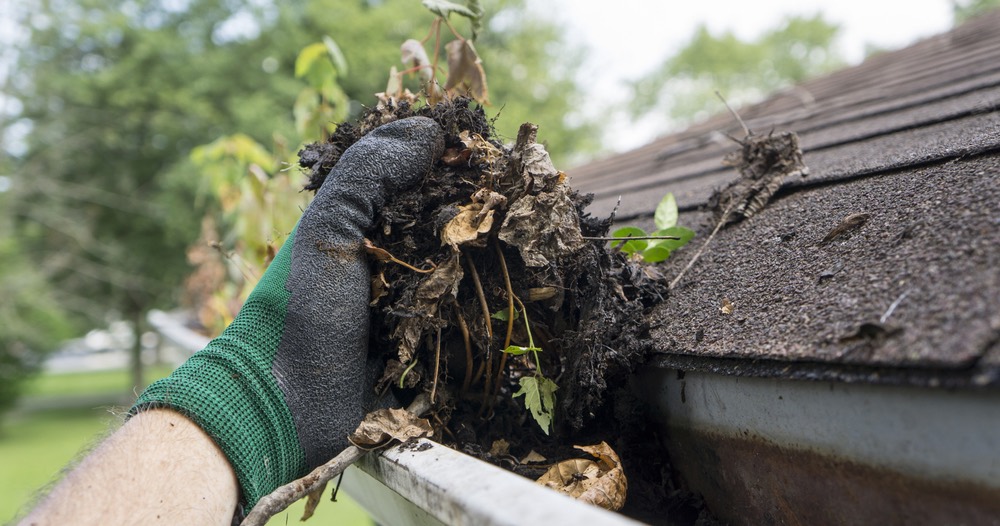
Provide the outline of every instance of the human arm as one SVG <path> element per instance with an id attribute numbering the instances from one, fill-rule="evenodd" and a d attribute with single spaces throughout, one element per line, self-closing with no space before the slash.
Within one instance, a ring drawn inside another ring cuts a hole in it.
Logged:
<path id="1" fill-rule="evenodd" d="M 388 197 L 415 184 L 427 173 L 443 149 L 443 131 L 431 120 L 418 117 L 396 121 L 374 130 L 345 151 L 231 325 L 166 379 L 156 382 L 144 392 L 130 412 L 132 418 L 122 430 L 132 429 L 131 421 L 157 409 L 172 409 L 199 426 L 225 456 L 239 484 L 239 498 L 247 508 L 278 486 L 300 476 L 348 446 L 346 438 L 368 410 L 374 408 L 373 384 L 379 363 L 367 354 L 370 275 L 363 246 L 364 234 L 373 227 L 375 213 Z M 124 440 L 147 441 L 156 449 L 174 435 L 150 433 L 140 425 L 122 435 Z M 76 469 L 103 469 L 103 464 L 85 461 Z M 121 482 L 128 471 L 116 471 L 107 480 Z M 87 495 L 62 493 L 66 498 L 81 499 Z M 182 478 L 170 482 L 170 487 L 186 484 Z M 119 487 L 100 488 L 102 492 L 115 492 Z M 74 485 L 77 490 L 93 487 Z M 119 470 L 128 466 L 114 463 Z"/>
<path id="2" fill-rule="evenodd" d="M 191 524 L 224 526 L 231 524 L 237 502 L 239 489 L 236 477 L 226 457 L 202 429 L 181 414 L 166 408 L 139 413 L 102 442 L 73 469 L 20 524 L 43 526 L 47 525 L 152 524 Z"/>

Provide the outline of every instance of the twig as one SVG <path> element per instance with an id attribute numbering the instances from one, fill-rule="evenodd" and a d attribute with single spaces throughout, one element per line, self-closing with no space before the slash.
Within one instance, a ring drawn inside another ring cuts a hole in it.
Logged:
<path id="1" fill-rule="evenodd" d="M 901 294 L 888 308 L 885 313 L 881 316 L 879 322 L 884 324 L 893 313 L 898 306 L 912 291 L 912 289 L 908 289 Z"/>
<path id="2" fill-rule="evenodd" d="M 511 282 L 506 262 L 499 244 L 495 244 L 494 246 L 498 255 L 505 284 L 508 300 L 508 324 L 503 349 L 509 347 L 511 341 L 513 328 L 514 314 L 514 296 Z M 493 386 L 493 390 L 494 394 L 498 393 L 507 357 L 507 353 L 501 353 L 500 363 Z"/>
<path id="3" fill-rule="evenodd" d="M 599 237 L 581 236 L 583 240 L 602 241 L 619 241 L 642 240 L 680 240 L 681 238 L 677 236 L 623 236 Z"/>
<path id="4" fill-rule="evenodd" d="M 449 296 L 450 301 L 455 311 L 455 315 L 460 329 L 462 333 L 466 354 L 466 361 L 465 376 L 463 381 L 462 392 L 466 392 L 469 388 L 471 384 L 474 367 L 469 330 L 466 322 L 461 312 L 459 305 L 453 296 Z"/>
<path id="5" fill-rule="evenodd" d="M 315 469 L 306 476 L 276 489 L 265 497 L 261 498 L 242 522 L 240 526 L 263 526 L 270 518 L 284 510 L 293 503 L 308 495 L 341 473 L 349 466 L 362 457 L 367 452 L 351 444 L 331 460 Z"/>
<path id="6" fill-rule="evenodd" d="M 270 518 L 286 509 L 293 503 L 315 491 L 340 474 L 349 466 L 365 455 L 367 451 L 351 445 L 325 464 L 321 465 L 305 476 L 277 488 L 269 494 L 261 498 L 242 522 L 240 526 L 263 526 Z M 412 413 L 419 415 L 430 409 L 429 399 L 425 396 L 418 396 L 407 409 Z"/>
<path id="7" fill-rule="evenodd" d="M 431 404 L 433 404 L 435 400 L 436 391 L 439 379 L 441 348 L 441 328 L 437 328 L 436 342 L 435 361 L 432 386 L 430 397 Z"/>
<path id="8" fill-rule="evenodd" d="M 392 255 L 389 251 L 380 247 L 376 247 L 369 239 L 364 239 L 363 244 L 365 251 L 370 254 L 378 260 L 392 262 L 419 273 L 429 274 L 436 270 L 436 266 L 431 263 L 431 268 L 427 269 L 420 269 L 401 260 Z M 320 247 L 320 250 L 333 254 L 334 248 L 328 248 Z"/>
<path id="9" fill-rule="evenodd" d="M 731 107 L 726 99 L 722 95 L 717 89 L 715 93 L 725 106 L 731 113 L 737 121 L 742 127 L 747 136 L 751 136 L 752 132 L 751 131 L 743 120 L 735 110 Z"/>
<path id="10" fill-rule="evenodd" d="M 484 323 L 485 323 L 488 337 L 492 340 L 492 330 L 490 321 L 490 314 L 488 304 L 485 297 L 481 281 L 474 263 L 471 258 L 466 255 L 465 261 L 466 260 L 480 304 L 482 311 Z"/>
<path id="11" fill-rule="evenodd" d="M 735 204 L 735 200 L 726 210 L 710 235 L 691 259 L 688 263 L 681 271 L 671 282 L 668 287 L 668 290 L 673 290 L 677 284 L 684 275 L 694 264 L 701 256 L 723 225 L 727 223 L 731 210 Z"/>

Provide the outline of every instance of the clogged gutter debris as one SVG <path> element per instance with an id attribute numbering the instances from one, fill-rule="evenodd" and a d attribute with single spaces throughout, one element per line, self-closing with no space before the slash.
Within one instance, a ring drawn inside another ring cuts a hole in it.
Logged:
<path id="1" fill-rule="evenodd" d="M 313 144 L 301 152 L 301 165 L 312 175 L 308 188 L 317 189 L 342 152 L 371 129 L 392 120 L 420 114 L 436 120 L 446 131 L 446 153 L 418 187 L 393 197 L 381 211 L 367 245 L 373 261 L 371 349 L 385 350 L 386 369 L 376 388 L 383 392 L 392 388 L 402 400 L 426 392 L 434 402 L 430 417 L 436 440 L 535 479 L 555 462 L 588 456 L 573 445 L 589 451 L 606 441 L 593 461 L 605 466 L 617 452 L 635 494 L 629 504 L 665 500 L 665 461 L 647 459 L 657 440 L 638 401 L 628 392 L 626 381 L 653 348 L 644 314 L 665 297 L 666 284 L 649 276 L 640 263 L 601 241 L 586 238 L 605 236 L 612 222 L 582 212 L 591 199 L 572 190 L 564 174 L 554 167 L 532 124 L 523 125 L 514 144 L 507 148 L 496 139 L 482 109 L 465 99 L 414 108 L 409 101 L 385 100 L 354 125 L 341 125 L 328 142 Z M 608 500 L 608 507 L 622 508 L 626 483 L 621 475 L 621 496 Z M 531 453 L 546 459 L 544 463 L 520 462 Z M 493 454 L 501 440 L 505 445 L 502 454 Z"/>

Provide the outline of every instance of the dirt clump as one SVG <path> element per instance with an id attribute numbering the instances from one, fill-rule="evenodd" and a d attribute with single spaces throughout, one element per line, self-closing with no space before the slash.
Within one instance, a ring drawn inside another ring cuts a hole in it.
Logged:
<path id="1" fill-rule="evenodd" d="M 418 108 L 404 101 L 383 101 L 354 123 L 341 125 L 328 141 L 311 145 L 300 152 L 300 164 L 311 175 L 307 189 L 317 189 L 345 149 L 381 123 L 416 115 L 432 118 L 446 131 L 446 152 L 418 187 L 391 197 L 379 214 L 368 244 L 373 259 L 371 348 L 384 353 L 386 369 L 377 389 L 393 389 L 403 401 L 419 392 L 430 393 L 436 405 L 431 417 L 439 441 L 526 476 L 537 478 L 545 469 L 525 460 L 532 452 L 548 464 L 581 454 L 571 446 L 606 441 L 620 456 L 629 480 L 630 499 L 624 511 L 652 517 L 657 509 L 680 505 L 667 494 L 670 470 L 667 461 L 647 458 L 663 452 L 642 403 L 625 388 L 631 375 L 653 349 L 645 314 L 667 294 L 666 284 L 648 269 L 592 237 L 606 236 L 612 220 L 591 217 L 583 211 L 592 197 L 574 192 L 537 139 L 535 125 L 524 124 L 512 146 L 499 142 L 483 110 L 466 99 Z M 555 383 L 555 407 L 545 408 L 544 392 L 534 411 L 525 407 L 524 378 L 546 378 Z M 543 429 L 546 416 L 551 417 L 551 425 Z"/>

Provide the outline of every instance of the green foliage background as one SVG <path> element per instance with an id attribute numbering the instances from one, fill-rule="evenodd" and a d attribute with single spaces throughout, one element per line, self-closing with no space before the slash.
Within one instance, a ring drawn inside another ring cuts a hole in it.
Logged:
<path id="1" fill-rule="evenodd" d="M 15 383 L 5 381 L 22 374 L 32 356 L 102 320 L 109 310 L 137 322 L 149 308 L 177 305 L 179 286 L 191 269 L 184 252 L 198 237 L 201 217 L 219 205 L 207 196 L 201 172 L 188 155 L 195 147 L 238 132 L 275 151 L 298 146 L 291 108 L 304 83 L 294 76 L 294 60 L 300 49 L 329 35 L 341 45 L 351 75 L 337 79 L 350 101 L 349 116 L 376 102 L 372 94 L 384 90 L 390 66 L 399 64 L 399 46 L 406 38 L 424 38 L 433 17 L 417 0 L 296 0 L 288 3 L 263 0 L 9 0 L 8 9 L 26 33 L 2 54 L 14 66 L 2 89 L 7 101 L 14 101 L 0 117 L 0 127 L 26 131 L 16 137 L 6 133 L 0 168 L 9 183 L 0 214 L 0 251 L 5 257 L 0 276 L 0 290 L 8 299 L 0 309 L 0 400 L 8 399 Z M 558 27 L 528 15 L 521 0 L 483 1 L 488 16 L 479 43 L 489 76 L 492 99 L 499 103 L 487 111 L 503 114 L 497 124 L 501 134 L 512 137 L 523 120 L 538 122 L 555 158 L 597 146 L 595 126 L 567 121 L 581 95 L 571 77 L 575 58 L 563 45 Z"/>

